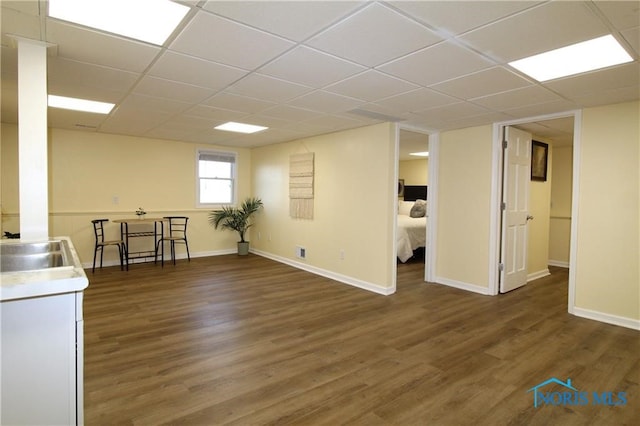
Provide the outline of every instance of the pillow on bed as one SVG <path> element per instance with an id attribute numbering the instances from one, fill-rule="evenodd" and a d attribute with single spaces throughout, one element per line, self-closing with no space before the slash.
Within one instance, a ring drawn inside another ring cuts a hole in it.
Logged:
<path id="1" fill-rule="evenodd" d="M 423 217 L 426 215 L 426 201 L 424 200 L 416 200 L 413 206 L 410 211 L 410 217 L 416 218 Z"/>
<path id="2" fill-rule="evenodd" d="M 401 215 L 409 216 L 411 210 L 414 205 L 414 201 L 407 201 L 399 200 L 399 203 L 398 214 Z"/>

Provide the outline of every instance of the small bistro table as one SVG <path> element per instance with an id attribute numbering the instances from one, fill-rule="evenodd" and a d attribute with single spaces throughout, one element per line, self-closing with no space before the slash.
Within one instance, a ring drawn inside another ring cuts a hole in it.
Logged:
<path id="1" fill-rule="evenodd" d="M 163 218 L 148 218 L 117 219 L 112 222 L 120 224 L 121 237 L 125 244 L 126 260 L 127 269 L 131 260 L 142 259 L 149 262 L 152 257 L 157 262 L 157 252 L 156 250 L 158 242 L 164 237 L 164 222 L 167 220 Z M 134 252 L 129 252 L 129 238 L 153 237 L 153 250 L 142 250 Z M 142 230 L 138 229 L 129 229 L 130 225 L 134 228 L 138 227 L 134 225 L 148 225 L 153 223 L 153 230 L 149 229 Z"/>

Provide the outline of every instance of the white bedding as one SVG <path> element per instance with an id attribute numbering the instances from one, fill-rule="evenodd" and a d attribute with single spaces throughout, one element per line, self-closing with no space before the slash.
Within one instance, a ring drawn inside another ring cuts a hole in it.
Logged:
<path id="1" fill-rule="evenodd" d="M 426 243 L 426 217 L 414 218 L 407 215 L 398 214 L 397 219 L 397 257 L 404 263 L 413 256 L 413 251 L 420 247 L 425 247 Z"/>

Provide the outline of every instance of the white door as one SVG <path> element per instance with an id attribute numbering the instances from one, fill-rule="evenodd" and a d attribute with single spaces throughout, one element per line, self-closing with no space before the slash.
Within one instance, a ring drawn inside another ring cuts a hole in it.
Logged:
<path id="1" fill-rule="evenodd" d="M 502 226 L 501 266 L 500 281 L 500 292 L 504 293 L 525 285 L 527 281 L 527 260 L 528 220 L 533 219 L 529 214 L 529 189 L 531 158 L 531 146 L 532 136 L 528 133 L 513 127 L 504 127 L 506 146 L 503 153 Z"/>

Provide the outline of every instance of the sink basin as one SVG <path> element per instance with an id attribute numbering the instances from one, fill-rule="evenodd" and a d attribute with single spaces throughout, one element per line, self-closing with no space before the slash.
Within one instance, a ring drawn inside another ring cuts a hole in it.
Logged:
<path id="1" fill-rule="evenodd" d="M 35 241 L 28 241 L 13 239 L 0 239 L 0 301 L 4 303 L 10 301 L 82 291 L 88 286 L 88 281 L 80 260 L 70 237 L 61 236 Z"/>
<path id="2" fill-rule="evenodd" d="M 69 252 L 67 241 L 63 240 L 51 240 L 53 241 L 29 243 L 25 242 L 0 244 L 0 271 L 5 272 L 32 271 L 35 270 L 72 266 L 72 258 Z"/>

